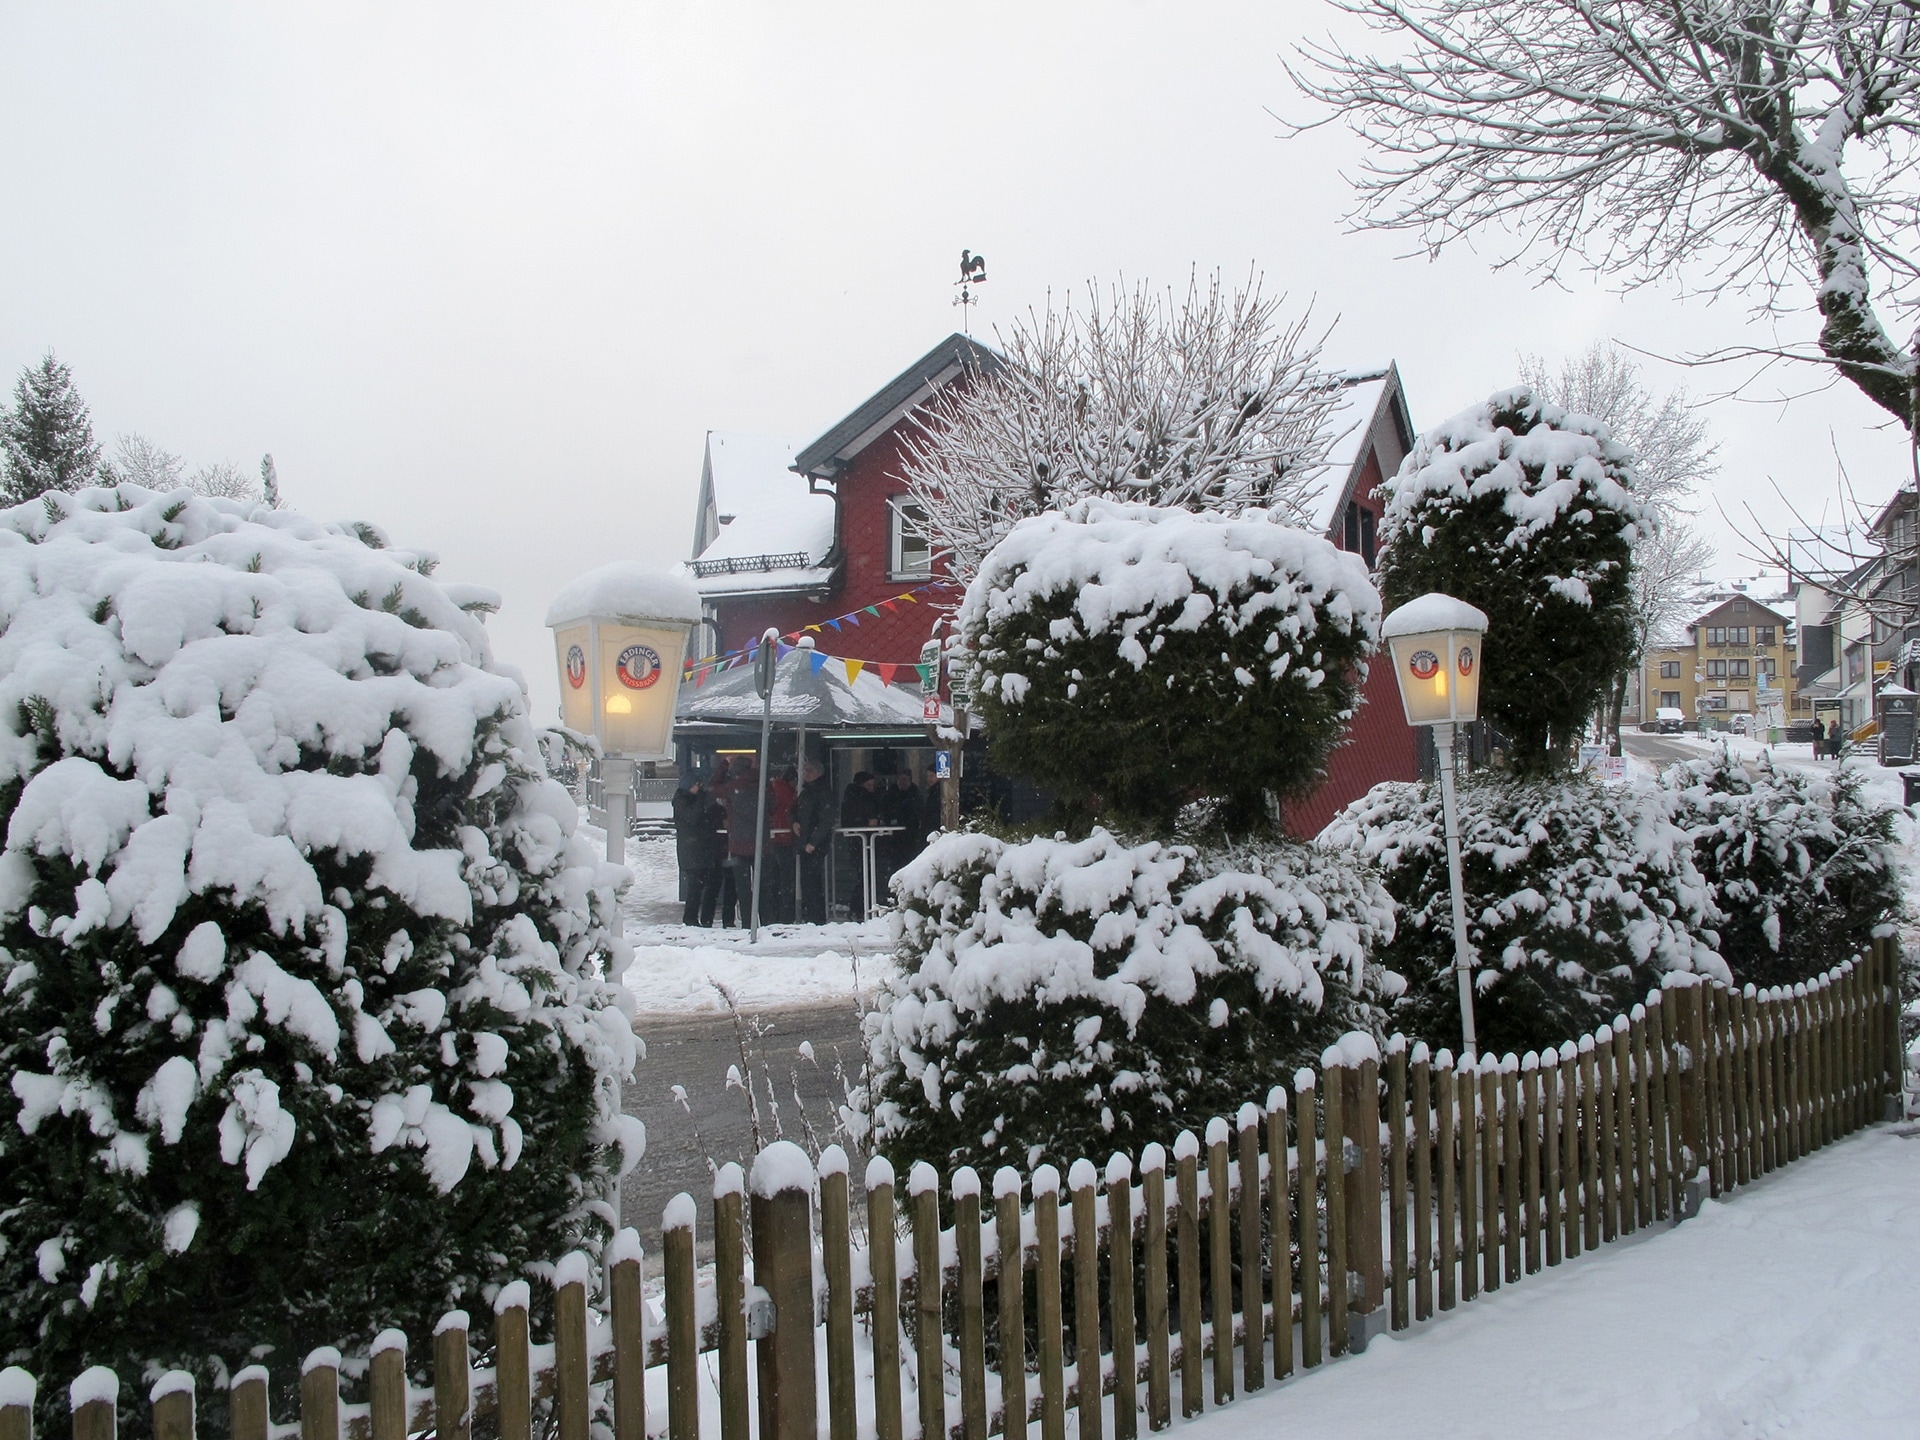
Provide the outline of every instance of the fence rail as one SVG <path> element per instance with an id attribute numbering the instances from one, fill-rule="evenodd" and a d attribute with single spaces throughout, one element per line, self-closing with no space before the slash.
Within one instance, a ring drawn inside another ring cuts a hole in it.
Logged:
<path id="1" fill-rule="evenodd" d="M 339 1352 L 316 1349 L 301 1366 L 298 1421 L 274 1424 L 264 1366 L 233 1375 L 224 1402 L 232 1440 L 399 1440 L 431 1430 L 438 1440 L 469 1440 L 478 1421 L 503 1440 L 531 1440 L 536 1413 L 557 1440 L 587 1440 L 597 1417 L 617 1440 L 647 1440 L 648 1370 L 664 1371 L 665 1435 L 696 1440 L 711 1417 L 721 1440 L 856 1440 L 868 1415 L 876 1440 L 940 1437 L 1063 1440 L 1070 1411 L 1084 1440 L 1131 1440 L 1182 1415 L 1192 1416 L 1359 1348 L 1383 1328 L 1402 1329 L 1730 1192 L 1879 1118 L 1900 1084 L 1898 954 L 1891 938 L 1813 983 L 1756 993 L 1678 977 L 1611 1025 L 1546 1053 L 1469 1059 L 1352 1035 L 1264 1098 L 1137 1156 L 989 1177 L 915 1165 L 902 1194 L 885 1159 L 867 1166 L 864 1217 L 854 1216 L 846 1154 L 830 1146 L 816 1164 L 789 1142 L 763 1150 L 750 1177 L 731 1164 L 718 1170 L 710 1209 L 715 1263 L 704 1281 L 694 1265 L 695 1201 L 678 1195 L 664 1213 L 661 1305 L 645 1301 L 639 1236 L 624 1229 L 594 1266 L 581 1252 L 555 1265 L 552 1339 L 533 1340 L 529 1285 L 508 1284 L 495 1301 L 488 1368 L 476 1368 L 470 1316 L 453 1311 L 435 1329 L 431 1367 L 410 1367 L 403 1334 L 383 1331 L 369 1352 L 365 1401 L 343 1402 Z M 96 1366 L 69 1387 L 73 1440 L 115 1440 L 119 1378 Z M 155 1440 L 193 1440 L 197 1402 L 191 1375 L 173 1372 L 148 1393 Z M 0 1373 L 0 1440 L 32 1440 L 34 1379 L 16 1368 Z"/>

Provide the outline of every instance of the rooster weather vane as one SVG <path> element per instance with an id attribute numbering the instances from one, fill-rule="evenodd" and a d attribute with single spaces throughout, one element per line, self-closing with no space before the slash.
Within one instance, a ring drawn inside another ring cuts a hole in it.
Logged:
<path id="1" fill-rule="evenodd" d="M 970 250 L 963 249 L 960 264 L 960 278 L 954 282 L 961 292 L 951 302 L 963 309 L 963 332 L 970 335 L 968 309 L 980 303 L 974 294 L 972 287 L 986 283 L 986 263 L 983 256 L 973 254 Z"/>

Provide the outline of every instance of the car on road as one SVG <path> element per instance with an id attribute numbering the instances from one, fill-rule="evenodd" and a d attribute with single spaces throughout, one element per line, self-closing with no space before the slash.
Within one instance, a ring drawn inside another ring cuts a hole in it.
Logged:
<path id="1" fill-rule="evenodd" d="M 1686 727 L 1686 718 L 1682 710 L 1672 707 L 1662 707 L 1656 710 L 1655 721 L 1656 733 L 1681 733 Z"/>
<path id="2" fill-rule="evenodd" d="M 1729 728 L 1735 734 L 1744 736 L 1752 733 L 1752 717 L 1747 714 L 1734 714 L 1729 721 Z"/>

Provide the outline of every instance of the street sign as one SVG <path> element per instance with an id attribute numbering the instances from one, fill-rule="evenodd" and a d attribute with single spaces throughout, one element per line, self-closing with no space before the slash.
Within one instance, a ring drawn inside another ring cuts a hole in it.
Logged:
<path id="1" fill-rule="evenodd" d="M 929 695 L 923 701 L 923 719 L 930 722 L 937 722 L 941 717 L 941 707 L 937 696 Z"/>
<path id="2" fill-rule="evenodd" d="M 936 779 L 945 780 L 951 778 L 952 770 L 952 761 L 951 752 L 947 750 L 940 750 L 935 752 L 933 774 Z"/>
<path id="3" fill-rule="evenodd" d="M 937 639 L 930 639 L 923 645 L 920 655 L 921 691 L 922 697 L 937 696 L 940 680 L 941 644 Z M 926 717 L 937 718 L 937 710 Z"/>

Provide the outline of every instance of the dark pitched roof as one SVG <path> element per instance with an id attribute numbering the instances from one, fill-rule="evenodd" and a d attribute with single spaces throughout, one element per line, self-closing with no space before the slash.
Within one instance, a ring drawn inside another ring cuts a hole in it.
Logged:
<path id="1" fill-rule="evenodd" d="M 961 334 L 953 333 L 892 380 L 822 436 L 796 454 L 792 468 L 803 475 L 831 479 L 919 399 L 967 368 L 990 374 L 1002 367 L 999 354 Z"/>

